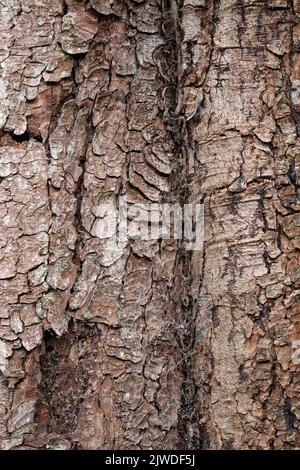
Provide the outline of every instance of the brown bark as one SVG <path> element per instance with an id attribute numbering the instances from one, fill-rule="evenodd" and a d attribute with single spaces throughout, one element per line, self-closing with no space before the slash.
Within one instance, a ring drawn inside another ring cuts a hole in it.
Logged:
<path id="1" fill-rule="evenodd" d="M 89 0 L 4 1 L 1 5 L 1 69 L 0 244 L 0 448 L 155 449 L 300 449 L 299 367 L 295 342 L 300 340 L 299 319 L 299 111 L 299 36 L 300 2 L 287 0 L 254 1 L 246 0 Z M 171 238 L 146 241 L 134 237 L 115 248 L 109 238 L 102 238 L 104 202 L 118 208 L 124 196 L 132 210 L 137 203 L 205 203 L 205 239 L 202 251 L 187 251 L 182 241 Z"/>

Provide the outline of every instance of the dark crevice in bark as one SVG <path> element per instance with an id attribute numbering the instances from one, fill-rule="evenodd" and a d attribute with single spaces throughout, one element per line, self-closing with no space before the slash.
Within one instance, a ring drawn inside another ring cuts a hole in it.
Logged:
<path id="1" fill-rule="evenodd" d="M 0 131 L 0 139 L 6 138 L 10 139 L 15 143 L 20 143 L 27 142 L 32 139 L 38 142 L 42 143 L 42 138 L 40 135 L 36 135 L 28 131 L 23 132 L 25 133 L 19 134 L 15 134 L 14 132 L 2 131 L 4 130 Z"/>
<path id="2" fill-rule="evenodd" d="M 92 389 L 91 380 L 93 376 L 93 363 L 92 358 L 100 337 L 100 333 L 96 325 L 70 320 L 68 327 L 68 333 L 59 338 L 52 330 L 45 331 L 44 335 L 43 352 L 40 357 L 40 370 L 41 378 L 39 386 L 41 397 L 36 418 L 37 423 L 46 425 L 46 435 L 50 436 L 54 433 L 57 438 L 67 439 L 73 444 L 72 433 L 76 428 L 78 420 L 78 413 L 80 405 Z"/>
<path id="3" fill-rule="evenodd" d="M 73 263 L 79 266 L 79 270 L 77 273 L 77 277 L 81 270 L 81 263 L 80 251 L 82 243 L 82 235 L 85 230 L 82 224 L 82 219 L 81 221 L 82 213 L 82 204 L 84 188 L 84 180 L 86 160 L 86 151 L 83 156 L 79 159 L 78 163 L 80 167 L 82 172 L 77 182 L 76 189 L 74 194 L 76 201 L 76 211 L 74 217 L 74 223 L 76 228 L 77 234 L 77 238 L 75 244 L 73 259 Z M 92 135 L 94 131 L 91 120 L 91 116 L 87 116 L 87 134 L 88 136 Z M 89 141 L 91 139 L 88 137 Z"/>
<path id="4" fill-rule="evenodd" d="M 189 172 L 187 150 L 188 146 L 193 147 L 191 128 L 187 125 L 183 105 L 183 85 L 188 71 L 183 72 L 182 53 L 183 32 L 181 26 L 181 19 L 183 2 L 170 1 L 162 1 L 162 32 L 166 42 L 159 50 L 165 58 L 166 70 L 160 70 L 160 75 L 166 84 L 164 90 L 174 90 L 169 94 L 169 99 L 164 101 L 164 119 L 174 145 L 176 166 L 172 178 L 173 192 L 175 201 L 184 209 L 184 205 L 189 202 Z M 179 277 L 175 280 L 175 290 L 180 290 L 179 304 L 175 307 L 177 311 L 176 323 L 181 326 L 175 330 L 175 337 L 180 353 L 180 360 L 177 366 L 183 377 L 181 388 L 181 404 L 178 413 L 178 439 L 177 448 L 182 449 L 202 448 L 204 439 L 199 428 L 199 406 L 197 402 L 197 388 L 193 372 L 193 362 L 196 332 L 195 328 L 196 310 L 196 301 L 191 294 L 190 290 L 191 280 L 191 266 L 192 252 L 186 250 L 184 246 L 184 240 L 180 240 L 179 244 L 175 271 Z M 164 96 L 168 93 L 163 92 Z"/>
<path id="5" fill-rule="evenodd" d="M 43 428 L 46 428 L 45 439 L 45 447 L 60 448 L 60 445 L 74 448 L 76 444 L 71 435 L 76 427 L 80 406 L 88 390 L 88 377 L 91 372 L 88 367 L 92 364 L 91 355 L 96 347 L 88 349 L 87 356 L 81 355 L 80 348 L 88 337 L 90 343 L 98 342 L 100 333 L 97 327 L 88 323 L 77 322 L 71 317 L 68 323 L 67 331 L 62 336 L 58 336 L 51 328 L 45 331 L 39 360 L 40 376 L 39 386 L 40 398 L 35 418 L 39 435 L 43 435 Z M 81 221 L 81 207 L 83 196 L 83 184 L 85 171 L 86 151 L 87 142 L 82 156 L 78 157 L 77 164 L 81 169 L 81 173 L 75 185 L 74 197 L 76 201 L 76 209 L 73 215 L 73 221 L 77 235 L 73 252 L 72 262 L 76 265 L 77 270 L 73 286 L 70 286 L 70 296 L 72 294 L 76 280 L 81 272 L 82 261 L 80 253 L 82 246 L 82 234 L 84 230 Z M 71 77 L 61 82 L 71 80 L 71 86 L 69 92 L 62 95 L 60 101 L 54 109 L 52 113 L 50 128 L 55 129 L 62 114 L 64 105 L 70 101 L 75 101 L 78 93 L 78 86 L 76 74 L 81 62 L 85 58 L 85 54 L 73 54 L 74 62 Z M 94 131 L 91 120 L 89 102 L 84 108 L 75 107 L 77 118 L 81 111 L 86 115 L 87 140 L 91 141 Z M 48 136 L 44 146 L 49 164 L 52 158 Z M 49 203 L 51 204 L 51 191 L 57 190 L 48 179 L 48 189 Z M 72 348 L 76 353 L 76 359 L 72 358 Z M 56 290 L 49 288 L 47 293 L 56 292 Z M 68 303 L 65 308 L 66 313 L 68 309 Z M 64 6 L 67 14 L 67 5 Z"/>
<path id="6" fill-rule="evenodd" d="M 42 137 L 40 136 L 34 135 L 27 131 L 26 131 L 22 134 L 18 135 L 11 132 L 9 134 L 13 141 L 19 143 L 25 142 L 31 140 L 29 139 L 34 139 L 39 142 L 42 142 Z"/>

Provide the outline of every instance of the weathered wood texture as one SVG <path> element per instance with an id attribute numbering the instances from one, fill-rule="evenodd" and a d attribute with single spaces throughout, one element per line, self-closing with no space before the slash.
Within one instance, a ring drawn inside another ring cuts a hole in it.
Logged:
<path id="1" fill-rule="evenodd" d="M 300 1 L 284 0 L 109 0 L 2 0 L 0 7 L 0 144 L 0 448 L 125 449 L 201 448 L 267 449 L 300 448 L 300 376 L 292 342 L 300 339 L 299 307 L 300 289 L 299 148 L 300 118 Z M 105 201 L 117 207 L 125 195 L 129 204 L 165 202 L 176 203 L 205 202 L 205 243 L 202 252 L 185 251 L 180 242 L 172 240 L 133 240 L 114 249 L 110 240 L 101 238 L 101 206 Z"/>

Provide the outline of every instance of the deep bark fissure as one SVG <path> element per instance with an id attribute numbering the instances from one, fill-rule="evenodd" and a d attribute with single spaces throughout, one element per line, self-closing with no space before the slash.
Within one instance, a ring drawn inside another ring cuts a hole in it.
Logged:
<path id="1" fill-rule="evenodd" d="M 80 443 L 73 442 L 72 435 L 78 422 L 79 407 L 91 389 L 91 383 L 93 378 L 92 359 L 94 352 L 93 348 L 100 340 L 100 332 L 95 325 L 70 320 L 67 333 L 61 337 L 57 337 L 53 331 L 45 331 L 43 351 L 40 357 L 40 367 L 41 379 L 39 387 L 42 396 L 36 418 L 37 423 L 41 419 L 43 414 L 48 413 L 47 426 L 47 437 L 48 445 L 55 440 L 66 448 L 81 448 Z"/>
<path id="2" fill-rule="evenodd" d="M 178 431 L 179 439 L 177 445 L 179 449 L 190 449 L 201 448 L 203 439 L 199 425 L 199 407 L 197 401 L 197 389 L 193 373 L 193 364 L 195 340 L 195 330 L 196 300 L 190 292 L 191 278 L 191 253 L 185 250 L 185 240 L 180 240 L 178 247 L 177 258 L 175 268 L 178 277 L 175 281 L 175 289 L 179 289 L 180 294 L 176 324 L 180 325 L 175 330 L 175 337 L 180 353 L 178 368 L 182 374 L 181 397 L 180 407 L 178 411 Z M 182 58 L 182 44 L 184 32 L 181 25 L 183 2 L 172 0 L 164 3 L 163 13 L 167 14 L 167 21 L 171 22 L 172 37 L 167 36 L 170 42 L 171 50 L 167 64 L 173 72 L 171 82 L 167 85 L 175 89 L 174 100 L 166 104 L 165 108 L 164 117 L 172 139 L 174 143 L 174 151 L 176 166 L 172 179 L 172 191 L 175 196 L 175 201 L 179 203 L 182 209 L 190 200 L 189 184 L 191 179 L 189 175 L 189 165 L 187 147 L 191 150 L 193 146 L 191 129 L 190 125 L 186 120 L 183 98 L 183 90 L 185 79 L 189 71 L 189 66 L 184 70 Z M 189 55 L 192 56 L 192 49 L 188 47 Z M 162 31 L 167 30 L 162 23 Z"/>

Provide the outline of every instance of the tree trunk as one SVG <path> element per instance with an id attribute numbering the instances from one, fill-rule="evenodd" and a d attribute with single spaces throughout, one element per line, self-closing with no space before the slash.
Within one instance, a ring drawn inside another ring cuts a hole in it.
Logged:
<path id="1" fill-rule="evenodd" d="M 243 0 L 5 0 L 1 3 L 0 148 L 0 246 L 0 449 L 30 449 L 299 449 L 300 280 L 299 257 L 300 238 L 299 199 L 300 67 L 300 0 Z M 143 240 L 136 219 L 137 208 L 161 208 L 161 204 L 184 209 L 187 204 L 204 204 L 204 243 L 201 249 L 188 249 L 184 240 L 169 235 Z M 111 234 L 122 224 L 113 218 L 126 208 L 127 239 L 116 244 Z"/>

